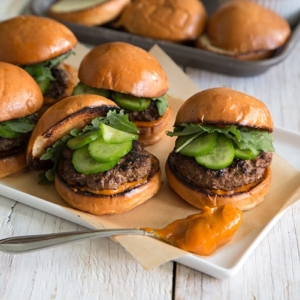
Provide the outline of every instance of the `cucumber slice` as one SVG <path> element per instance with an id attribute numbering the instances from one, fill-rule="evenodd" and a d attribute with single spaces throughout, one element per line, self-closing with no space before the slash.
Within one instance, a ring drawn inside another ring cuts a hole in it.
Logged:
<path id="1" fill-rule="evenodd" d="M 112 92 L 111 96 L 112 100 L 122 108 L 134 111 L 142 111 L 148 108 L 151 102 L 151 99 L 147 98 L 140 98 L 132 96 L 133 95 L 124 94 L 116 92 Z"/>
<path id="2" fill-rule="evenodd" d="M 249 149 L 246 149 L 242 150 L 238 148 L 235 148 L 235 157 L 241 159 L 245 160 L 249 160 L 253 159 L 257 157 L 259 153 L 258 151 L 254 152 Z"/>
<path id="3" fill-rule="evenodd" d="M 209 154 L 216 145 L 218 140 L 218 133 L 216 132 L 214 133 L 204 133 L 197 137 L 185 146 L 184 145 L 187 141 L 193 137 L 191 135 L 187 136 L 181 136 L 177 138 L 175 145 L 176 149 L 178 148 L 179 149 L 182 145 L 183 147 L 179 152 L 180 154 L 188 156 L 192 156 L 194 157 Z"/>
<path id="4" fill-rule="evenodd" d="M 107 162 L 119 160 L 119 159 L 127 154 L 131 150 L 132 146 L 132 142 L 131 140 L 123 143 L 115 144 L 110 144 L 105 142 L 102 137 L 101 137 L 96 140 L 92 142 L 88 145 L 88 149 L 89 153 L 96 161 L 103 162 Z"/>
<path id="5" fill-rule="evenodd" d="M 202 165 L 210 169 L 217 170 L 219 170 L 228 167 L 232 162 L 234 158 L 235 154 L 233 143 L 230 139 L 225 136 L 221 135 L 218 140 L 216 147 L 214 148 L 210 154 L 195 157 L 196 160 L 198 164 Z"/>
<path id="6" fill-rule="evenodd" d="M 119 160 L 119 159 L 112 161 L 104 163 L 96 161 L 96 160 L 91 157 L 88 150 L 88 146 L 87 145 L 85 146 L 80 148 L 74 151 L 72 159 L 72 163 L 73 163 L 75 169 L 80 173 L 88 175 L 103 172 L 112 169 L 114 166 L 118 164 Z"/>
<path id="7" fill-rule="evenodd" d="M 100 123 L 100 129 L 102 133 L 102 136 L 105 142 L 113 144 L 123 143 L 128 141 L 137 140 L 139 136 L 137 134 L 125 132 L 112 127 L 104 124 L 105 123 Z"/>
<path id="8" fill-rule="evenodd" d="M 81 82 L 79 82 L 75 87 L 73 90 L 72 94 L 74 95 L 85 94 L 94 94 L 102 96 L 108 98 L 110 97 L 110 91 L 105 89 L 96 88 L 88 86 Z"/>
<path id="9" fill-rule="evenodd" d="M 84 146 L 89 143 L 95 140 L 101 136 L 101 131 L 99 130 L 92 130 L 94 131 L 89 131 L 73 138 L 71 138 L 67 141 L 67 145 L 70 149 L 74 150 Z"/>

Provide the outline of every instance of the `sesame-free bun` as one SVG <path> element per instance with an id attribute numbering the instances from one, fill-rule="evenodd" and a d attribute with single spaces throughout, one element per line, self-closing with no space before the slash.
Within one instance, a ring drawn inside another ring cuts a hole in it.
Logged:
<path id="1" fill-rule="evenodd" d="M 80 129 L 89 124 L 91 120 L 97 117 L 106 115 L 109 109 L 118 109 L 119 107 L 113 102 L 101 96 L 85 94 L 86 95 L 78 95 L 65 98 L 48 108 L 40 118 L 36 126 L 33 131 L 28 145 L 26 154 L 28 166 L 33 169 L 42 169 L 39 162 L 39 158 L 46 152 L 46 149 L 53 145 L 57 141 L 69 133 L 74 128 Z"/>
<path id="2" fill-rule="evenodd" d="M 79 68 L 78 75 L 81 82 L 91 87 L 106 89 L 139 97 L 153 98 L 162 96 L 167 92 L 169 87 L 167 77 L 162 67 L 156 59 L 148 52 L 141 48 L 125 42 L 111 42 L 94 47 L 82 60 Z"/>
<path id="3" fill-rule="evenodd" d="M 174 42 L 182 42 L 196 39 L 203 31 L 205 27 L 207 19 L 207 14 L 204 6 L 200 0 L 187 0 L 183 1 L 179 0 L 149 0 L 147 1 L 139 0 L 134 1 L 123 10 L 119 19 L 115 25 L 118 27 L 123 27 L 128 32 L 142 36 Z"/>
<path id="4" fill-rule="evenodd" d="M 232 125 L 245 126 L 265 130 L 269 132 L 273 132 L 273 122 L 270 112 L 265 104 L 261 101 L 251 96 L 238 91 L 223 87 L 217 87 L 208 89 L 198 92 L 185 101 L 178 111 L 175 121 L 175 125 L 182 123 L 214 124 L 225 125 Z"/>
<path id="5" fill-rule="evenodd" d="M 23 15 L 6 20 L 0 23 L 0 60 L 18 65 L 27 65 L 42 62 L 54 58 L 71 50 L 75 47 L 77 40 L 74 34 L 64 25 L 52 19 L 37 16 L 27 15 Z"/>
<path id="6" fill-rule="evenodd" d="M 5 62 L 0 62 L 0 122 L 7 121 L 7 120 L 21 118 L 32 114 L 36 112 L 42 106 L 43 102 L 43 97 L 39 87 L 32 77 L 25 71 L 19 67 Z"/>
<path id="7" fill-rule="evenodd" d="M 63 21 L 73 22 L 89 26 L 101 25 L 111 21 L 115 19 L 119 15 L 126 5 L 127 5 L 132 1 L 128 0 L 112 0 L 108 1 L 98 0 L 91 0 L 87 1 L 77 0 L 62 0 L 53 3 L 47 11 L 47 15 L 55 19 Z"/>
<path id="8" fill-rule="evenodd" d="M 224 194 L 218 194 L 212 191 L 204 189 L 199 188 L 189 183 L 182 178 L 180 178 L 172 168 L 168 159 L 165 166 L 166 176 L 169 184 L 174 191 L 183 199 L 190 204 L 203 210 L 204 206 L 215 207 L 227 204 L 231 204 L 237 208 L 244 210 L 249 210 L 253 208 L 263 201 L 270 188 L 272 180 L 272 175 L 270 167 L 266 168 L 265 175 L 264 179 L 259 183 L 253 187 L 243 192 L 235 192 Z"/>
<path id="9" fill-rule="evenodd" d="M 291 28 L 287 21 L 275 12 L 261 5 L 249 0 L 232 0 L 224 3 L 216 10 L 208 20 L 205 34 L 201 35 L 196 43 L 196 47 L 244 60 L 251 60 L 267 58 L 272 55 L 273 51 L 282 46 L 287 41 L 291 34 Z"/>
<path id="10" fill-rule="evenodd" d="M 22 118 L 36 113 L 41 107 L 43 103 L 43 97 L 39 87 L 32 77 L 25 71 L 19 67 L 5 62 L 0 62 L 0 122 L 8 121 L 14 119 Z M 1 153 L 0 162 L 0 178 L 19 172 L 27 167 L 24 147 L 18 147 L 18 150 L 14 149 L 14 151 L 8 151 Z"/>

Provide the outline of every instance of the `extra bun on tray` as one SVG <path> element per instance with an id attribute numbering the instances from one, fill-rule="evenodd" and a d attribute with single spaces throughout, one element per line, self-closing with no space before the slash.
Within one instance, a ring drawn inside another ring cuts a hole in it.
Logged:
<path id="1" fill-rule="evenodd" d="M 182 42 L 194 40 L 203 32 L 207 19 L 207 14 L 204 6 L 200 0 L 187 0 L 183 1 L 179 0 L 150 0 L 146 1 L 140 0 L 135 0 L 123 10 L 120 17 L 114 26 L 123 28 L 128 32 L 142 36 L 174 42 Z"/>
<path id="2" fill-rule="evenodd" d="M 117 214 L 131 209 L 145 202 L 158 192 L 161 186 L 161 174 L 159 161 L 155 156 L 144 150 L 143 146 L 138 141 L 138 131 L 134 123 L 128 121 L 128 117 L 115 103 L 110 100 L 98 95 L 87 94 L 67 97 L 50 107 L 40 118 L 33 132 L 28 145 L 26 157 L 28 165 L 31 169 L 46 171 L 43 176 L 49 181 L 55 181 L 55 186 L 60 196 L 74 208 L 97 215 L 108 214 Z"/>
<path id="3" fill-rule="evenodd" d="M 41 107 L 43 103 L 43 97 L 38 85 L 29 74 L 22 69 L 14 65 L 4 62 L 0 62 L 0 143 L 0 178 L 16 173 L 26 168 L 26 161 L 25 154 L 29 136 L 37 121 L 37 117 L 36 113 Z"/>
<path id="4" fill-rule="evenodd" d="M 71 66 L 63 62 L 71 53 L 77 42 L 75 35 L 64 25 L 54 20 L 42 17 L 25 15 L 13 18 L 0 22 L 0 61 L 6 62 L 20 66 L 26 70 L 38 83 L 44 96 L 44 105 L 48 106 L 67 96 L 71 95 L 73 88 L 78 83 L 77 74 L 77 70 Z"/>
<path id="5" fill-rule="evenodd" d="M 47 11 L 47 15 L 55 19 L 63 21 L 73 22 L 89 26 L 101 25 L 109 22 L 115 19 L 121 13 L 125 6 L 132 2 L 129 0 L 109 0 L 111 1 L 95 0 L 90 1 L 74 0 L 70 1 L 66 0 L 60 0 L 62 1 L 57 1 L 52 4 Z"/>
<path id="6" fill-rule="evenodd" d="M 253 208 L 261 202 L 268 191 L 271 183 L 271 166 L 273 148 L 272 141 L 273 122 L 269 110 L 263 102 L 255 98 L 235 90 L 220 87 L 204 90 L 194 95 L 184 102 L 177 114 L 173 132 L 167 132 L 168 135 L 177 137 L 174 149 L 169 155 L 166 164 L 166 174 L 169 184 L 174 191 L 186 201 L 198 208 L 219 206 L 229 203 L 242 210 L 247 210 Z"/>
<path id="7" fill-rule="evenodd" d="M 200 36 L 196 43 L 196 47 L 205 49 L 217 53 L 226 55 L 235 58 L 243 60 L 252 60 L 263 59 L 271 56 L 275 50 L 284 45 L 291 35 L 291 29 L 289 23 L 279 15 L 273 11 L 256 3 L 249 0 L 231 0 L 224 3 L 212 14 L 208 21 L 205 34 Z"/>
<path id="8" fill-rule="evenodd" d="M 143 49 L 128 43 L 120 42 L 111 42 L 93 48 L 82 60 L 79 68 L 78 75 L 80 82 L 74 89 L 73 94 L 91 93 L 98 94 L 111 99 L 129 114 L 129 119 L 136 124 L 139 130 L 139 141 L 145 145 L 155 144 L 165 134 L 165 130 L 171 118 L 171 109 L 166 94 L 169 88 L 168 79 L 161 65 L 153 56 Z"/>

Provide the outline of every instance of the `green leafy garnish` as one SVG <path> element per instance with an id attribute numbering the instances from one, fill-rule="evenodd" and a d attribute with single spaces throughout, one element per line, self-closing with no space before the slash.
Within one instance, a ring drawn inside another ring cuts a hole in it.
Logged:
<path id="1" fill-rule="evenodd" d="M 193 135 L 198 136 L 205 132 L 210 133 L 217 132 L 224 135 L 232 140 L 237 147 L 242 150 L 249 149 L 254 152 L 274 152 L 275 150 L 272 143 L 274 141 L 272 134 L 266 131 L 248 128 L 249 127 L 239 127 L 234 125 L 222 127 L 217 127 L 212 125 L 208 125 L 192 124 L 183 123 L 179 125 L 181 126 L 176 126 L 173 132 L 168 131 L 166 134 L 169 136 L 184 136 L 191 135 L 190 141 L 194 140 Z M 184 144 L 187 145 L 188 141 Z"/>
<path id="2" fill-rule="evenodd" d="M 128 119 L 128 114 L 127 116 L 122 109 L 118 114 L 116 110 L 110 110 L 105 117 L 98 117 L 93 119 L 90 124 L 86 126 L 80 131 L 77 129 L 72 129 L 69 134 L 65 136 L 60 140 L 55 143 L 50 147 L 46 149 L 48 150 L 39 158 L 42 160 L 49 160 L 53 162 L 53 168 L 48 170 L 40 176 L 40 183 L 44 183 L 46 181 L 53 181 L 58 164 L 62 156 L 62 152 L 63 148 L 72 137 L 77 137 L 87 132 L 92 131 L 100 130 L 100 123 L 103 123 L 109 126 L 122 131 L 129 133 L 138 134 L 139 131 L 136 125 Z"/>
<path id="3" fill-rule="evenodd" d="M 166 99 L 166 95 L 155 99 L 151 99 L 153 100 L 157 103 L 156 104 L 158 110 L 159 116 L 163 116 L 165 113 L 168 107 L 168 105 L 169 105 L 167 100 Z"/>
<path id="4" fill-rule="evenodd" d="M 71 52 L 72 54 L 74 52 L 70 51 L 69 52 L 47 61 L 35 64 L 24 66 L 22 66 L 24 70 L 28 72 L 35 80 L 39 85 L 43 93 L 44 94 L 47 90 L 49 85 L 47 84 L 51 81 L 55 80 L 51 72 L 51 68 L 59 64 L 63 61 L 70 56 Z"/>
<path id="5" fill-rule="evenodd" d="M 31 132 L 36 124 L 32 121 L 32 116 L 28 116 L 30 117 L 26 117 L 12 120 L 5 121 L 0 123 L 0 136 L 4 138 L 15 138 L 25 133 Z"/>

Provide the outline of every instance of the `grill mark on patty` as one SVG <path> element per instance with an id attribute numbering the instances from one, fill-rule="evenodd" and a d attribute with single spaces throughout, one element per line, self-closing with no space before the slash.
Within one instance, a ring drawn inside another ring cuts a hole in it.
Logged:
<path id="1" fill-rule="evenodd" d="M 100 173 L 92 174 L 88 175 L 82 174 L 76 171 L 72 163 L 72 155 L 73 151 L 66 147 L 63 149 L 63 156 L 58 167 L 58 172 L 65 182 L 72 183 L 72 185 L 79 187 L 86 187 L 91 190 L 96 190 L 94 191 L 109 189 L 115 189 L 127 182 L 140 180 L 150 175 L 153 170 L 157 171 L 159 168 L 159 163 L 158 159 L 145 150 L 141 144 L 135 141 L 134 140 L 132 150 L 125 156 L 124 156 L 116 166 L 110 170 Z"/>

